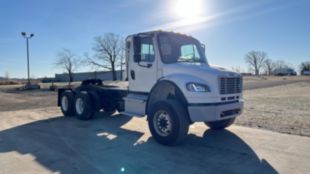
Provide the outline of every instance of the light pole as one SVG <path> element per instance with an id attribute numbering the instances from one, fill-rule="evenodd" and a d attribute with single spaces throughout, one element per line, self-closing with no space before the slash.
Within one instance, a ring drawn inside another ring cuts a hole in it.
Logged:
<path id="1" fill-rule="evenodd" d="M 28 85 L 32 84 L 30 82 L 30 74 L 29 59 L 29 41 L 27 41 L 35 35 L 32 33 L 28 36 L 27 36 L 26 32 L 21 32 L 21 34 L 26 40 L 27 54 L 27 65 L 28 77 L 28 81 L 27 85 Z"/>

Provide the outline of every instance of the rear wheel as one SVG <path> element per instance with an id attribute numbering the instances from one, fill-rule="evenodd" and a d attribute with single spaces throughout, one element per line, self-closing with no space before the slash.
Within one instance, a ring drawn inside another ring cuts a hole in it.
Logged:
<path id="1" fill-rule="evenodd" d="M 234 118 L 224 119 L 226 120 L 215 121 L 209 122 L 205 122 L 206 125 L 212 129 L 217 130 L 226 129 L 224 128 L 228 127 L 233 124 L 233 123 L 235 119 L 235 116 Z"/>
<path id="2" fill-rule="evenodd" d="M 95 112 L 91 98 L 89 94 L 85 91 L 82 91 L 78 93 L 75 98 L 75 111 L 78 118 L 78 119 L 83 120 L 88 120 L 92 118 Z"/>
<path id="3" fill-rule="evenodd" d="M 148 123 L 150 131 L 155 140 L 160 143 L 166 145 L 175 145 L 181 143 L 186 137 L 188 132 L 189 126 L 189 121 L 186 110 L 184 108 L 179 102 L 172 100 L 165 101 L 159 101 L 155 103 L 150 112 L 148 119 Z"/>
<path id="4" fill-rule="evenodd" d="M 63 112 L 64 116 L 73 116 L 75 114 L 74 109 L 74 96 L 72 91 L 68 90 L 61 93 L 60 101 L 61 111 Z"/>

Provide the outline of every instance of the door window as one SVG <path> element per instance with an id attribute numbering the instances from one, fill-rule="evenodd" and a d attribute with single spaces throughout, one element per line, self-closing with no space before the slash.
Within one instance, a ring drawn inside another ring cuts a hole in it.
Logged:
<path id="1" fill-rule="evenodd" d="M 142 38 L 141 41 L 141 61 L 144 62 L 153 62 L 155 58 L 154 47 L 153 43 L 152 38 L 148 38 L 150 37 L 146 38 Z"/>

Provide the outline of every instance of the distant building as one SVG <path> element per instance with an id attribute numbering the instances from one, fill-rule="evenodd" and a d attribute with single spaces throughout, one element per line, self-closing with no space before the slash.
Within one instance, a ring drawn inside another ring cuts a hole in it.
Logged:
<path id="1" fill-rule="evenodd" d="M 110 71 L 97 71 L 93 72 L 85 72 L 73 73 L 73 81 L 81 81 L 89 79 L 100 79 L 104 81 L 111 80 L 112 80 L 112 72 Z M 68 73 L 63 73 L 61 74 L 55 74 L 55 82 L 67 82 L 69 81 L 69 77 Z M 121 78 L 121 71 L 116 71 L 117 80 L 120 80 Z"/>
<path id="2" fill-rule="evenodd" d="M 302 75 L 310 75 L 310 71 L 305 71 L 307 70 L 303 71 L 302 70 Z"/>
<path id="3" fill-rule="evenodd" d="M 290 75 L 297 75 L 296 71 L 293 69 L 288 67 L 284 67 L 282 68 L 278 68 L 273 71 L 273 75 L 281 76 Z"/>

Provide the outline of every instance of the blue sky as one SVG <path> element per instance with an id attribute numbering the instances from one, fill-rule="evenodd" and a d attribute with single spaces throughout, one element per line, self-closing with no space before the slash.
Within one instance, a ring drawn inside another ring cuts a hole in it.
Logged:
<path id="1" fill-rule="evenodd" d="M 176 0 L 87 0 L 29 0 L 25 1 L 17 0 L 0 0 L 0 77 L 8 70 L 11 77 L 26 77 L 26 54 L 25 41 L 20 34 L 21 31 L 31 32 L 36 35 L 30 41 L 31 77 L 37 77 L 52 76 L 63 71 L 54 66 L 58 52 L 65 48 L 69 49 L 77 55 L 81 56 L 86 52 L 92 53 L 93 38 L 108 32 L 113 32 L 125 37 L 129 34 L 154 29 L 164 29 L 187 33 L 197 38 L 207 45 L 207 56 L 210 63 L 230 68 L 237 67 L 247 71 L 247 67 L 244 61 L 244 55 L 250 50 L 262 50 L 267 52 L 269 57 L 274 60 L 284 60 L 296 67 L 303 61 L 310 61 L 310 0 L 261 0 L 257 1 L 241 0 L 202 0 L 201 11 L 198 21 L 181 26 L 178 21 L 183 20 L 175 12 Z M 91 69 L 85 66 L 79 71 L 86 71 Z"/>

